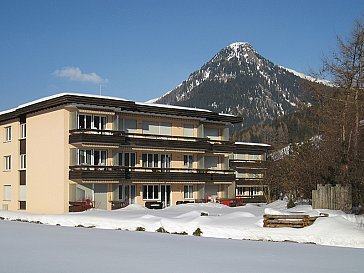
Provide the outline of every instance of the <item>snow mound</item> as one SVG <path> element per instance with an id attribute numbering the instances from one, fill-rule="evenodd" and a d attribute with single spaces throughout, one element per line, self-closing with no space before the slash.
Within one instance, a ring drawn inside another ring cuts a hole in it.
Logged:
<path id="1" fill-rule="evenodd" d="M 198 227 L 203 231 L 202 237 L 206 237 L 272 241 L 290 241 L 304 243 L 311 243 L 334 246 L 364 248 L 364 216 L 354 216 L 340 211 L 324 210 L 317 210 L 307 205 L 297 206 L 290 209 L 286 209 L 287 200 L 278 200 L 268 205 L 262 204 L 250 204 L 240 207 L 228 207 L 224 205 L 212 203 L 202 204 L 185 204 L 158 210 L 152 210 L 136 205 L 131 205 L 125 208 L 113 211 L 94 210 L 78 213 L 68 213 L 60 215 L 40 215 L 0 210 L 0 217 L 6 220 L 37 222 L 50 225 L 58 225 L 72 227 L 94 227 L 100 229 L 117 229 L 134 231 L 139 227 L 144 227 L 146 231 L 154 232 L 161 227 L 171 233 L 180 233 L 185 232 L 190 236 Z M 321 213 L 328 213 L 329 217 L 318 218 L 311 226 L 299 229 L 287 228 L 263 228 L 263 214 L 306 214 L 312 216 L 317 216 Z"/>

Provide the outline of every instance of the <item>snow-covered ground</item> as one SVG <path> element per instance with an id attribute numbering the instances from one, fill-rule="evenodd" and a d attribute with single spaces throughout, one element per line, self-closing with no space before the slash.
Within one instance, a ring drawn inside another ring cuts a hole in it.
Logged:
<path id="1" fill-rule="evenodd" d="M 1 242 L 0 273 L 39 273 L 43 272 L 50 273 L 83 273 L 118 272 L 129 273 L 133 272 L 162 273 L 219 273 L 223 272 L 236 273 L 242 272 L 277 273 L 293 272 L 298 273 L 304 272 L 331 273 L 362 273 L 364 266 L 364 249 L 321 246 L 305 244 L 281 243 L 218 239 L 156 233 L 93 229 L 64 227 L 5 221 L 0 221 L 0 238 Z"/>
<path id="2" fill-rule="evenodd" d="M 207 237 L 237 239 L 272 241 L 290 241 L 304 243 L 312 243 L 323 245 L 359 248 L 364 248 L 364 216 L 356 216 L 339 211 L 321 210 L 312 210 L 311 206 L 300 206 L 287 210 L 285 201 L 277 201 L 268 205 L 257 205 L 249 204 L 245 206 L 232 208 L 223 205 L 210 203 L 206 204 L 188 204 L 175 206 L 160 210 L 150 210 L 138 205 L 132 205 L 125 208 L 113 211 L 92 210 L 80 213 L 69 213 L 61 215 L 38 215 L 5 211 L 0 211 L 0 217 L 9 220 L 22 220 L 38 222 L 45 224 L 73 227 L 81 225 L 85 227 L 92 227 L 100 229 L 114 229 L 134 231 L 139 227 L 143 228 L 147 231 L 153 232 L 162 227 L 169 232 L 185 232 L 191 235 L 198 227 L 203 232 L 202 236 Z M 263 214 L 287 214 L 296 213 L 307 214 L 315 216 L 321 212 L 328 213 L 330 217 L 318 218 L 313 225 L 301 229 L 285 228 L 263 228 Z M 209 216 L 201 216 L 202 212 L 207 213 Z"/>

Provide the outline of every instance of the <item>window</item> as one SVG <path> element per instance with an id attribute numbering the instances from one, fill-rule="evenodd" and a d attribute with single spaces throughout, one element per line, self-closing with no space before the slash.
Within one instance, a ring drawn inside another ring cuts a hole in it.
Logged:
<path id="1" fill-rule="evenodd" d="M 78 155 L 78 165 L 92 165 L 92 150 L 79 150 Z"/>
<path id="2" fill-rule="evenodd" d="M 169 154 L 142 154 L 142 166 L 145 168 L 162 168 L 166 169 L 171 168 L 171 155 Z"/>
<path id="3" fill-rule="evenodd" d="M 187 199 L 193 199 L 193 185 L 185 185 L 184 188 L 184 198 Z"/>
<path id="4" fill-rule="evenodd" d="M 136 154 L 134 153 L 119 153 L 119 165 L 122 166 L 131 167 L 135 167 L 136 165 Z"/>
<path id="5" fill-rule="evenodd" d="M 93 121 L 94 129 L 103 130 L 107 129 L 106 128 L 106 117 L 104 116 L 93 116 Z"/>
<path id="6" fill-rule="evenodd" d="M 159 154 L 142 154 L 142 166 L 145 168 L 155 168 L 159 167 Z"/>
<path id="7" fill-rule="evenodd" d="M 239 196 L 244 195 L 244 189 L 243 191 L 244 188 L 240 186 L 239 185 L 236 189 L 236 195 Z"/>
<path id="8" fill-rule="evenodd" d="M 4 193 L 3 200 L 6 201 L 10 201 L 11 199 L 11 185 L 4 185 Z"/>
<path id="9" fill-rule="evenodd" d="M 5 127 L 5 140 L 6 142 L 10 142 L 12 138 L 12 133 L 10 125 L 9 127 Z"/>
<path id="10" fill-rule="evenodd" d="M 143 185 L 143 199 L 148 200 L 158 200 L 159 198 L 159 185 Z"/>
<path id="11" fill-rule="evenodd" d="M 26 123 L 22 123 L 21 125 L 20 123 L 20 139 L 25 139 L 26 137 Z"/>
<path id="12" fill-rule="evenodd" d="M 26 169 L 26 154 L 21 154 L 20 157 L 20 169 Z"/>
<path id="13" fill-rule="evenodd" d="M 79 114 L 78 117 L 78 128 L 81 129 L 93 129 L 104 130 L 106 129 L 107 117 L 105 116 L 89 115 Z"/>
<path id="14" fill-rule="evenodd" d="M 161 157 L 161 165 L 160 163 L 161 168 L 165 168 L 166 169 L 171 168 L 171 155 L 167 154 L 162 154 Z"/>
<path id="15" fill-rule="evenodd" d="M 94 150 L 93 157 L 93 165 L 99 165 L 106 166 L 107 155 L 107 151 L 105 150 Z"/>
<path id="16" fill-rule="evenodd" d="M 100 165 L 104 166 L 107 165 L 107 151 L 105 150 L 79 150 L 78 153 L 78 165 Z"/>
<path id="17" fill-rule="evenodd" d="M 10 155 L 8 156 L 4 156 L 4 165 L 5 171 L 10 171 L 11 169 L 11 157 Z"/>
<path id="18" fill-rule="evenodd" d="M 184 167 L 190 169 L 193 167 L 193 155 L 184 155 Z"/>

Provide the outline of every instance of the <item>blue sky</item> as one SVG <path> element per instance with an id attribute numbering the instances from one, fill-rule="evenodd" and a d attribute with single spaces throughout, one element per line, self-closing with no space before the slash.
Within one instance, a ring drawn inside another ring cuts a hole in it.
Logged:
<path id="1" fill-rule="evenodd" d="M 355 20 L 364 14 L 364 0 L 313 0 L 297 1 L 293 0 L 241 1 L 224 0 L 144 1 L 110 1 L 106 0 L 62 1 L 35 1 L 0 0 L 0 110 L 4 110 L 35 99 L 61 92 L 72 92 L 98 94 L 100 82 L 103 86 L 103 95 L 114 96 L 137 101 L 145 101 L 160 96 L 173 88 L 187 78 L 189 74 L 198 69 L 211 58 L 222 48 L 233 42 L 240 41 L 249 42 L 262 55 L 277 64 L 302 72 L 320 68 L 322 54 L 328 55 L 336 49 L 336 35 L 348 37 Z"/>

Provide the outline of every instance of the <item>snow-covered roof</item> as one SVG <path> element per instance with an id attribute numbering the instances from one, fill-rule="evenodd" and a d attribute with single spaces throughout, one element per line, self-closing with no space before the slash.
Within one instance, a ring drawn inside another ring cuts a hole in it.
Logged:
<path id="1" fill-rule="evenodd" d="M 59 98 L 66 96 L 71 96 L 76 97 L 106 99 L 123 102 L 129 102 L 141 107 L 146 106 L 154 107 L 159 108 L 174 109 L 190 111 L 199 112 L 213 115 L 216 117 L 220 116 L 224 117 L 228 117 L 237 118 L 237 117 L 232 115 L 214 112 L 209 110 L 203 109 L 178 106 L 161 104 L 147 103 L 136 102 L 128 100 L 122 98 L 107 96 L 90 94 L 76 93 L 59 93 L 54 95 L 53 95 L 42 98 L 23 104 L 11 109 L 0 112 L 0 116 L 2 115 L 9 114 L 16 111 L 26 107 L 32 106 L 40 103 Z"/>
<path id="2" fill-rule="evenodd" d="M 120 98 L 114 97 L 104 96 L 88 94 L 76 93 L 59 93 L 57 94 L 41 98 L 24 104 L 22 104 L 14 108 L 0 112 L 0 116 L 1 115 L 16 111 L 16 110 L 29 106 L 42 102 L 57 98 L 64 96 L 70 95 L 75 96 L 92 97 L 97 98 L 110 99 L 124 101 L 128 101 L 128 100 Z"/>

